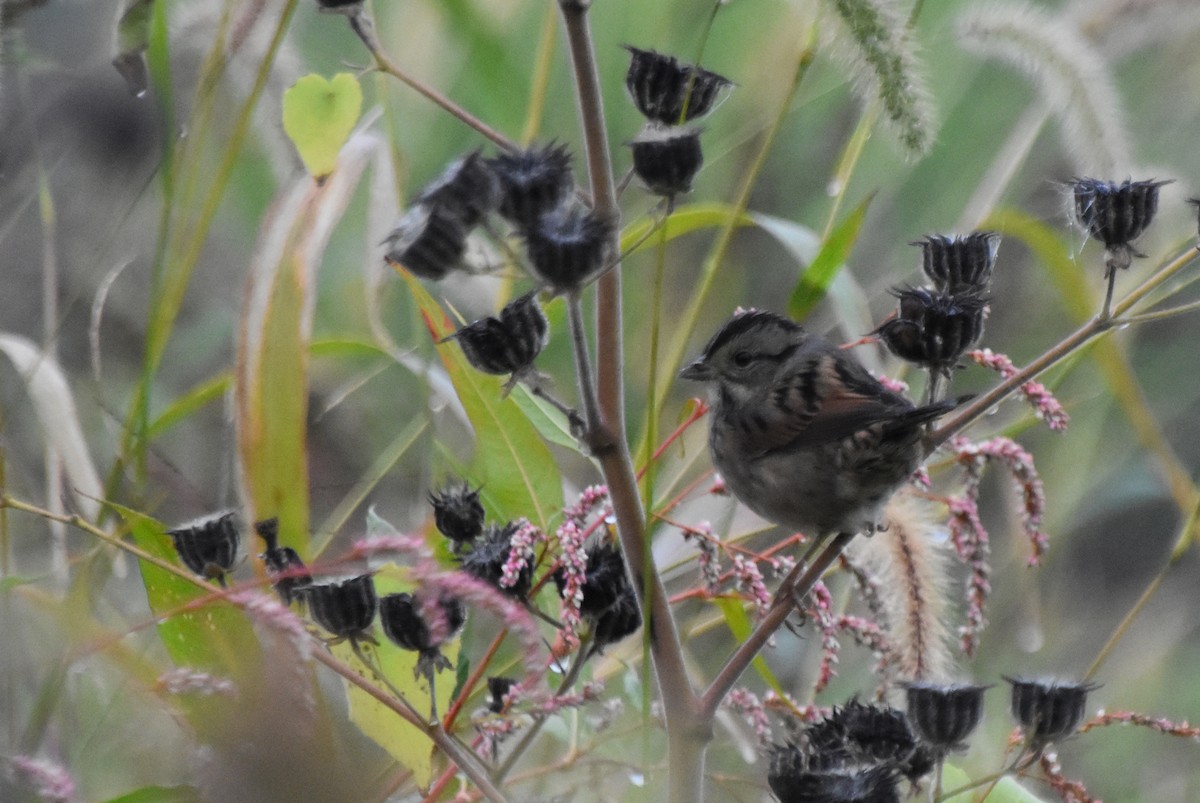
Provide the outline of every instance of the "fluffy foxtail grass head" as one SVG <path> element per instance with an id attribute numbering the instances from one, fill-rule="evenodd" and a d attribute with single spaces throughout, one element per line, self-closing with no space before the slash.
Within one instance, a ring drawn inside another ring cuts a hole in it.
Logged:
<path id="1" fill-rule="evenodd" d="M 905 25 L 905 14 L 895 0 L 828 0 L 837 20 L 837 53 L 851 70 L 858 91 L 869 103 L 878 98 L 884 117 L 909 156 L 916 157 L 924 155 L 932 144 L 935 132 L 932 105 L 916 55 L 917 44 Z"/>
<path id="2" fill-rule="evenodd" d="M 934 538 L 935 522 L 930 503 L 903 489 L 894 495 L 884 511 L 885 530 L 868 539 L 859 539 L 852 544 L 850 557 L 872 577 L 886 621 L 881 622 L 889 636 L 896 672 L 903 680 L 917 681 L 947 676 L 953 664 L 946 622 L 946 588 L 949 583 L 949 569 L 946 551 Z"/>
<path id="3" fill-rule="evenodd" d="M 974 55 L 1002 59 L 1024 73 L 1041 96 L 1045 107 L 1059 122 L 1063 144 L 1076 169 L 1083 174 L 1122 175 L 1131 169 L 1129 139 L 1124 115 L 1110 70 L 1103 56 L 1067 17 L 1054 15 L 1025 3 L 1018 2 L 984 7 L 972 7 L 959 18 L 958 27 L 961 47 Z"/>

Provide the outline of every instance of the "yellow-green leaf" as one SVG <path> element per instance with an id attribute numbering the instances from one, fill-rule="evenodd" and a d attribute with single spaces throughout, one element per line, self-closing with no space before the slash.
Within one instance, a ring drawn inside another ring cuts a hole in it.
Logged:
<path id="1" fill-rule="evenodd" d="M 717 607 L 721 610 L 727 625 L 738 642 L 744 641 L 750 634 L 753 628 L 742 601 L 735 599 L 722 597 L 715 600 Z M 767 685 L 781 695 L 786 696 L 783 687 L 768 666 L 761 654 L 753 658 L 753 665 L 758 673 Z"/>
<path id="2" fill-rule="evenodd" d="M 482 486 L 482 500 L 489 513 L 498 518 L 513 519 L 523 516 L 539 526 L 546 527 L 550 519 L 562 506 L 561 477 L 552 455 L 533 424 L 512 397 L 502 398 L 502 378 L 479 372 L 469 364 L 457 342 L 439 344 L 438 350 L 451 381 L 475 430 L 475 453 L 467 471 L 468 480 Z M 434 338 L 440 340 L 455 331 L 443 310 L 416 279 L 402 271 Z"/>
<path id="3" fill-rule="evenodd" d="M 687 233 L 706 228 L 714 228 L 726 225 L 735 209 L 730 205 L 721 203 L 699 203 L 681 206 L 674 210 L 665 223 L 667 242 Z M 632 223 L 622 232 L 621 241 L 622 252 L 633 253 L 658 242 L 658 237 L 649 237 L 656 222 L 648 218 L 642 218 Z M 749 214 L 742 212 L 734 223 L 739 226 L 747 226 L 754 225 L 755 221 Z"/>
<path id="4" fill-rule="evenodd" d="M 414 780 L 419 787 L 426 788 L 432 778 L 434 744 L 426 734 L 354 684 L 346 683 L 351 719 L 359 729 L 413 773 Z M 379 637 L 379 646 L 364 645 L 363 652 L 378 665 L 371 668 L 364 667 L 349 644 L 344 642 L 331 648 L 336 657 L 361 672 L 366 679 L 377 682 L 373 669 L 378 668 L 391 686 L 422 716 L 429 716 L 431 696 L 427 679 L 413 675 L 419 653 L 402 649 L 384 637 Z M 415 587 L 406 570 L 392 563 L 383 566 L 375 576 L 375 587 L 379 595 L 413 591 Z M 454 671 L 439 671 L 434 678 L 438 715 L 448 710 L 456 682 Z M 458 661 L 459 641 L 455 639 L 441 647 L 442 654 L 454 665 Z"/>
<path id="5" fill-rule="evenodd" d="M 353 74 L 342 72 L 329 79 L 313 74 L 302 77 L 285 92 L 283 98 L 283 123 L 285 131 L 293 143 L 310 174 L 320 182 L 333 171 L 339 152 L 353 130 L 360 114 L 362 103 L 362 90 Z"/>
<path id="6" fill-rule="evenodd" d="M 844 264 L 856 241 L 869 204 L 874 196 L 867 196 L 831 233 L 814 260 L 801 275 L 789 302 L 788 311 L 794 319 L 803 319 L 808 313 L 824 296 L 829 286 Z"/>

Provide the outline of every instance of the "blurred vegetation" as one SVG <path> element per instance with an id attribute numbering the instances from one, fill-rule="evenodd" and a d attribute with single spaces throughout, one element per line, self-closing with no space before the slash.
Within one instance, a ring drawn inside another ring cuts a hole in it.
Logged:
<path id="1" fill-rule="evenodd" d="M 263 248 L 309 180 L 281 126 L 282 95 L 300 77 L 366 69 L 372 59 L 341 16 L 319 12 L 312 0 L 156 1 L 147 19 L 149 91 L 137 98 L 112 64 L 121 3 L 111 0 L 0 3 L 0 331 L 37 348 L 38 361 L 0 360 L 0 484 L 5 495 L 65 516 L 77 514 L 148 549 L 168 543 L 139 513 L 169 525 L 226 507 L 285 518 L 306 558 L 340 555 L 365 532 L 368 507 L 404 532 L 431 532 L 426 493 L 466 466 L 476 482 L 501 484 L 506 465 L 482 464 L 456 406 L 424 374 L 441 366 L 411 287 L 383 266 L 378 245 L 406 201 L 456 157 L 489 142 L 387 74 L 359 75 L 372 150 L 344 159 L 296 229 L 328 241 L 283 259 Z M 625 260 L 626 384 L 632 441 L 644 430 L 651 322 L 662 326 L 661 383 L 669 342 L 695 351 L 736 305 L 783 310 L 818 242 L 864 202 L 866 217 L 837 285 L 804 322 L 840 341 L 856 340 L 892 309 L 888 288 L 919 280 L 917 237 L 990 225 L 1004 232 L 985 344 L 1024 365 L 1097 310 L 1103 291 L 1101 249 L 1072 227 L 1063 182 L 1076 175 L 1167 179 L 1159 214 L 1118 294 L 1194 242 L 1196 212 L 1182 201 L 1200 192 L 1200 152 L 1190 144 L 1200 125 L 1200 11 L 1191 0 L 1086 0 L 1034 3 L 1025 16 L 1062 49 L 1008 62 L 1003 32 L 963 30 L 976 2 L 926 2 L 911 33 L 917 69 L 933 112 L 927 153 L 908 153 L 854 78 L 854 55 L 824 2 L 738 0 L 718 7 L 701 61 L 738 85 L 704 127 L 705 165 L 686 204 L 733 203 L 777 114 L 782 121 L 746 205 L 760 225 L 737 227 L 692 331 L 679 331 L 722 216 L 668 243 L 661 315 L 650 306 L 656 250 L 645 248 Z M 41 755 L 68 767 L 81 799 L 104 800 L 159 786 L 136 800 L 370 800 L 403 788 L 404 772 L 349 722 L 334 676 L 266 638 L 229 635 L 243 659 L 219 663 L 240 685 L 237 700 L 167 694 L 155 680 L 179 658 L 150 625 L 166 603 L 148 594 L 139 571 L 93 534 L 11 508 L 0 511 L 0 756 Z M 1034 454 L 1046 488 L 1051 551 L 1031 570 L 1006 480 L 985 483 L 985 516 L 993 535 L 991 621 L 963 676 L 994 683 L 1003 674 L 1081 676 L 1168 558 L 1189 521 L 1200 450 L 1193 313 L 1127 327 L 1043 377 L 1071 412 L 1070 430 L 1053 434 L 1009 402 L 971 434 L 1011 433 Z M 372 0 L 378 37 L 396 63 L 514 141 L 559 141 L 582 153 L 572 81 L 554 3 L 520 0 Z M 1200 566 L 1191 548 L 1178 559 L 1100 671 L 1090 707 L 1200 720 L 1196 603 Z M 616 171 L 624 174 L 640 119 L 624 93 L 625 43 L 693 59 L 713 12 L 712 0 L 596 0 L 590 14 Z M 1063 767 L 1106 801 L 1200 800 L 1200 745 L 1143 729 L 1106 727 L 1061 745 Z M 641 736 L 641 645 L 629 639 L 594 668 L 629 708 L 596 750 L 536 792 L 600 799 L 654 799 L 659 779 L 639 790 L 640 768 L 662 760 Z M 709 770 L 754 785 L 714 784 L 713 799 L 767 799 L 762 762 L 746 765 L 749 730 L 731 719 L 719 727 Z M 496 275 L 452 278 L 427 290 L 466 320 L 494 311 L 523 284 L 510 265 Z M 251 291 L 279 266 L 311 301 L 311 343 L 281 335 L 306 323 L 260 318 Z M 232 391 L 238 380 L 264 391 L 252 413 L 262 427 L 299 426 L 301 455 L 258 455 L 233 428 L 253 407 Z M 971 751 L 955 762 L 971 776 L 996 770 L 1011 723 L 999 688 Z M 698 427 L 660 463 L 655 499 L 668 500 L 709 466 Z M 765 658 L 786 688 L 805 689 L 816 664 L 812 644 L 782 632 Z M 730 642 L 716 613 L 686 606 L 697 672 L 710 677 Z M 576 450 L 530 441 L 531 463 L 550 460 L 569 500 L 597 474 Z M 547 305 L 554 336 L 538 364 L 570 398 L 574 376 L 562 302 Z M 764 526 L 723 499 L 696 501 L 671 515 L 742 535 Z M 872 691 L 871 655 L 848 644 L 825 704 Z M 576 714 L 566 713 L 521 767 L 549 766 L 561 757 Z M 660 439 L 687 416 L 690 388 L 669 381 L 657 426 Z M 480 656 L 496 632 L 492 619 L 469 623 L 461 653 Z M 656 203 L 634 186 L 621 198 L 626 226 L 643 219 Z M 654 530 L 660 564 L 684 559 L 677 530 Z M 955 379 L 954 392 L 983 392 L 995 376 L 972 366 Z M 797 62 L 814 25 L 819 32 L 813 63 L 792 96 Z M 0 799 L 32 799 L 29 785 L 0 770 Z M 489 514 L 536 517 L 496 490 Z M 1168 307 L 1195 299 L 1189 273 L 1169 287 Z M 42 364 L 59 368 L 66 383 L 37 389 L 31 378 Z M 871 345 L 862 358 L 893 375 L 904 368 Z M 279 377 L 244 373 L 256 346 Z M 1089 128 L 1071 116 L 1098 96 Z M 803 261 L 780 240 L 810 244 Z M 69 450 L 74 426 L 90 454 Z M 102 485 L 86 485 L 86 461 Z"/>

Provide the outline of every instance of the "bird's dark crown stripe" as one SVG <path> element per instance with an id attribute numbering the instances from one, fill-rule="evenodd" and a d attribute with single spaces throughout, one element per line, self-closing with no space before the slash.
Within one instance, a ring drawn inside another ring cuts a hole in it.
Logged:
<path id="1" fill-rule="evenodd" d="M 741 314 L 730 321 L 711 339 L 704 351 L 705 355 L 709 356 L 736 337 L 749 330 L 772 323 L 787 330 L 798 331 L 802 328 L 793 321 L 769 311 L 756 310 Z"/>

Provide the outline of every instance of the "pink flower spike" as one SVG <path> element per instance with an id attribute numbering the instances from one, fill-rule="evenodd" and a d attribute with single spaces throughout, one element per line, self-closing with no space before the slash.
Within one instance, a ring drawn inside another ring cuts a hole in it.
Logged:
<path id="1" fill-rule="evenodd" d="M 254 622 L 284 635 L 292 644 L 299 654 L 302 660 L 307 660 L 311 652 L 312 640 L 301 619 L 291 610 L 276 598 L 256 591 L 246 590 L 228 594 L 227 599 L 244 610 Z"/>
<path id="2" fill-rule="evenodd" d="M 500 585 L 505 588 L 512 588 L 517 584 L 525 567 L 531 565 L 535 556 L 534 544 L 544 541 L 545 537 L 538 528 L 525 519 L 521 519 L 516 530 L 511 537 L 509 555 L 503 566 Z"/>
<path id="3" fill-rule="evenodd" d="M 761 746 L 770 743 L 772 736 L 770 724 L 762 701 L 754 693 L 743 687 L 731 689 L 723 704 L 742 714 L 753 729 Z"/>
<path id="4" fill-rule="evenodd" d="M 1021 390 L 1026 400 L 1033 408 L 1036 416 L 1045 423 L 1052 431 L 1061 432 L 1068 428 L 1069 416 L 1061 404 L 1042 383 L 1032 380 L 1022 385 Z M 1010 358 L 1003 354 L 996 353 L 989 349 L 970 351 L 969 356 L 980 366 L 996 371 L 1005 379 L 1015 376 L 1018 372 Z"/>
<path id="5" fill-rule="evenodd" d="M 208 673 L 181 667 L 166 672 L 159 676 L 156 685 L 164 692 L 171 695 L 194 694 L 205 696 L 219 695 L 232 697 L 236 695 L 236 690 L 232 681 Z"/>
<path id="6" fill-rule="evenodd" d="M 53 761 L 19 754 L 11 759 L 13 774 L 16 778 L 34 789 L 36 795 L 47 803 L 72 803 L 77 800 L 75 784 L 68 771 L 61 765 Z"/>

